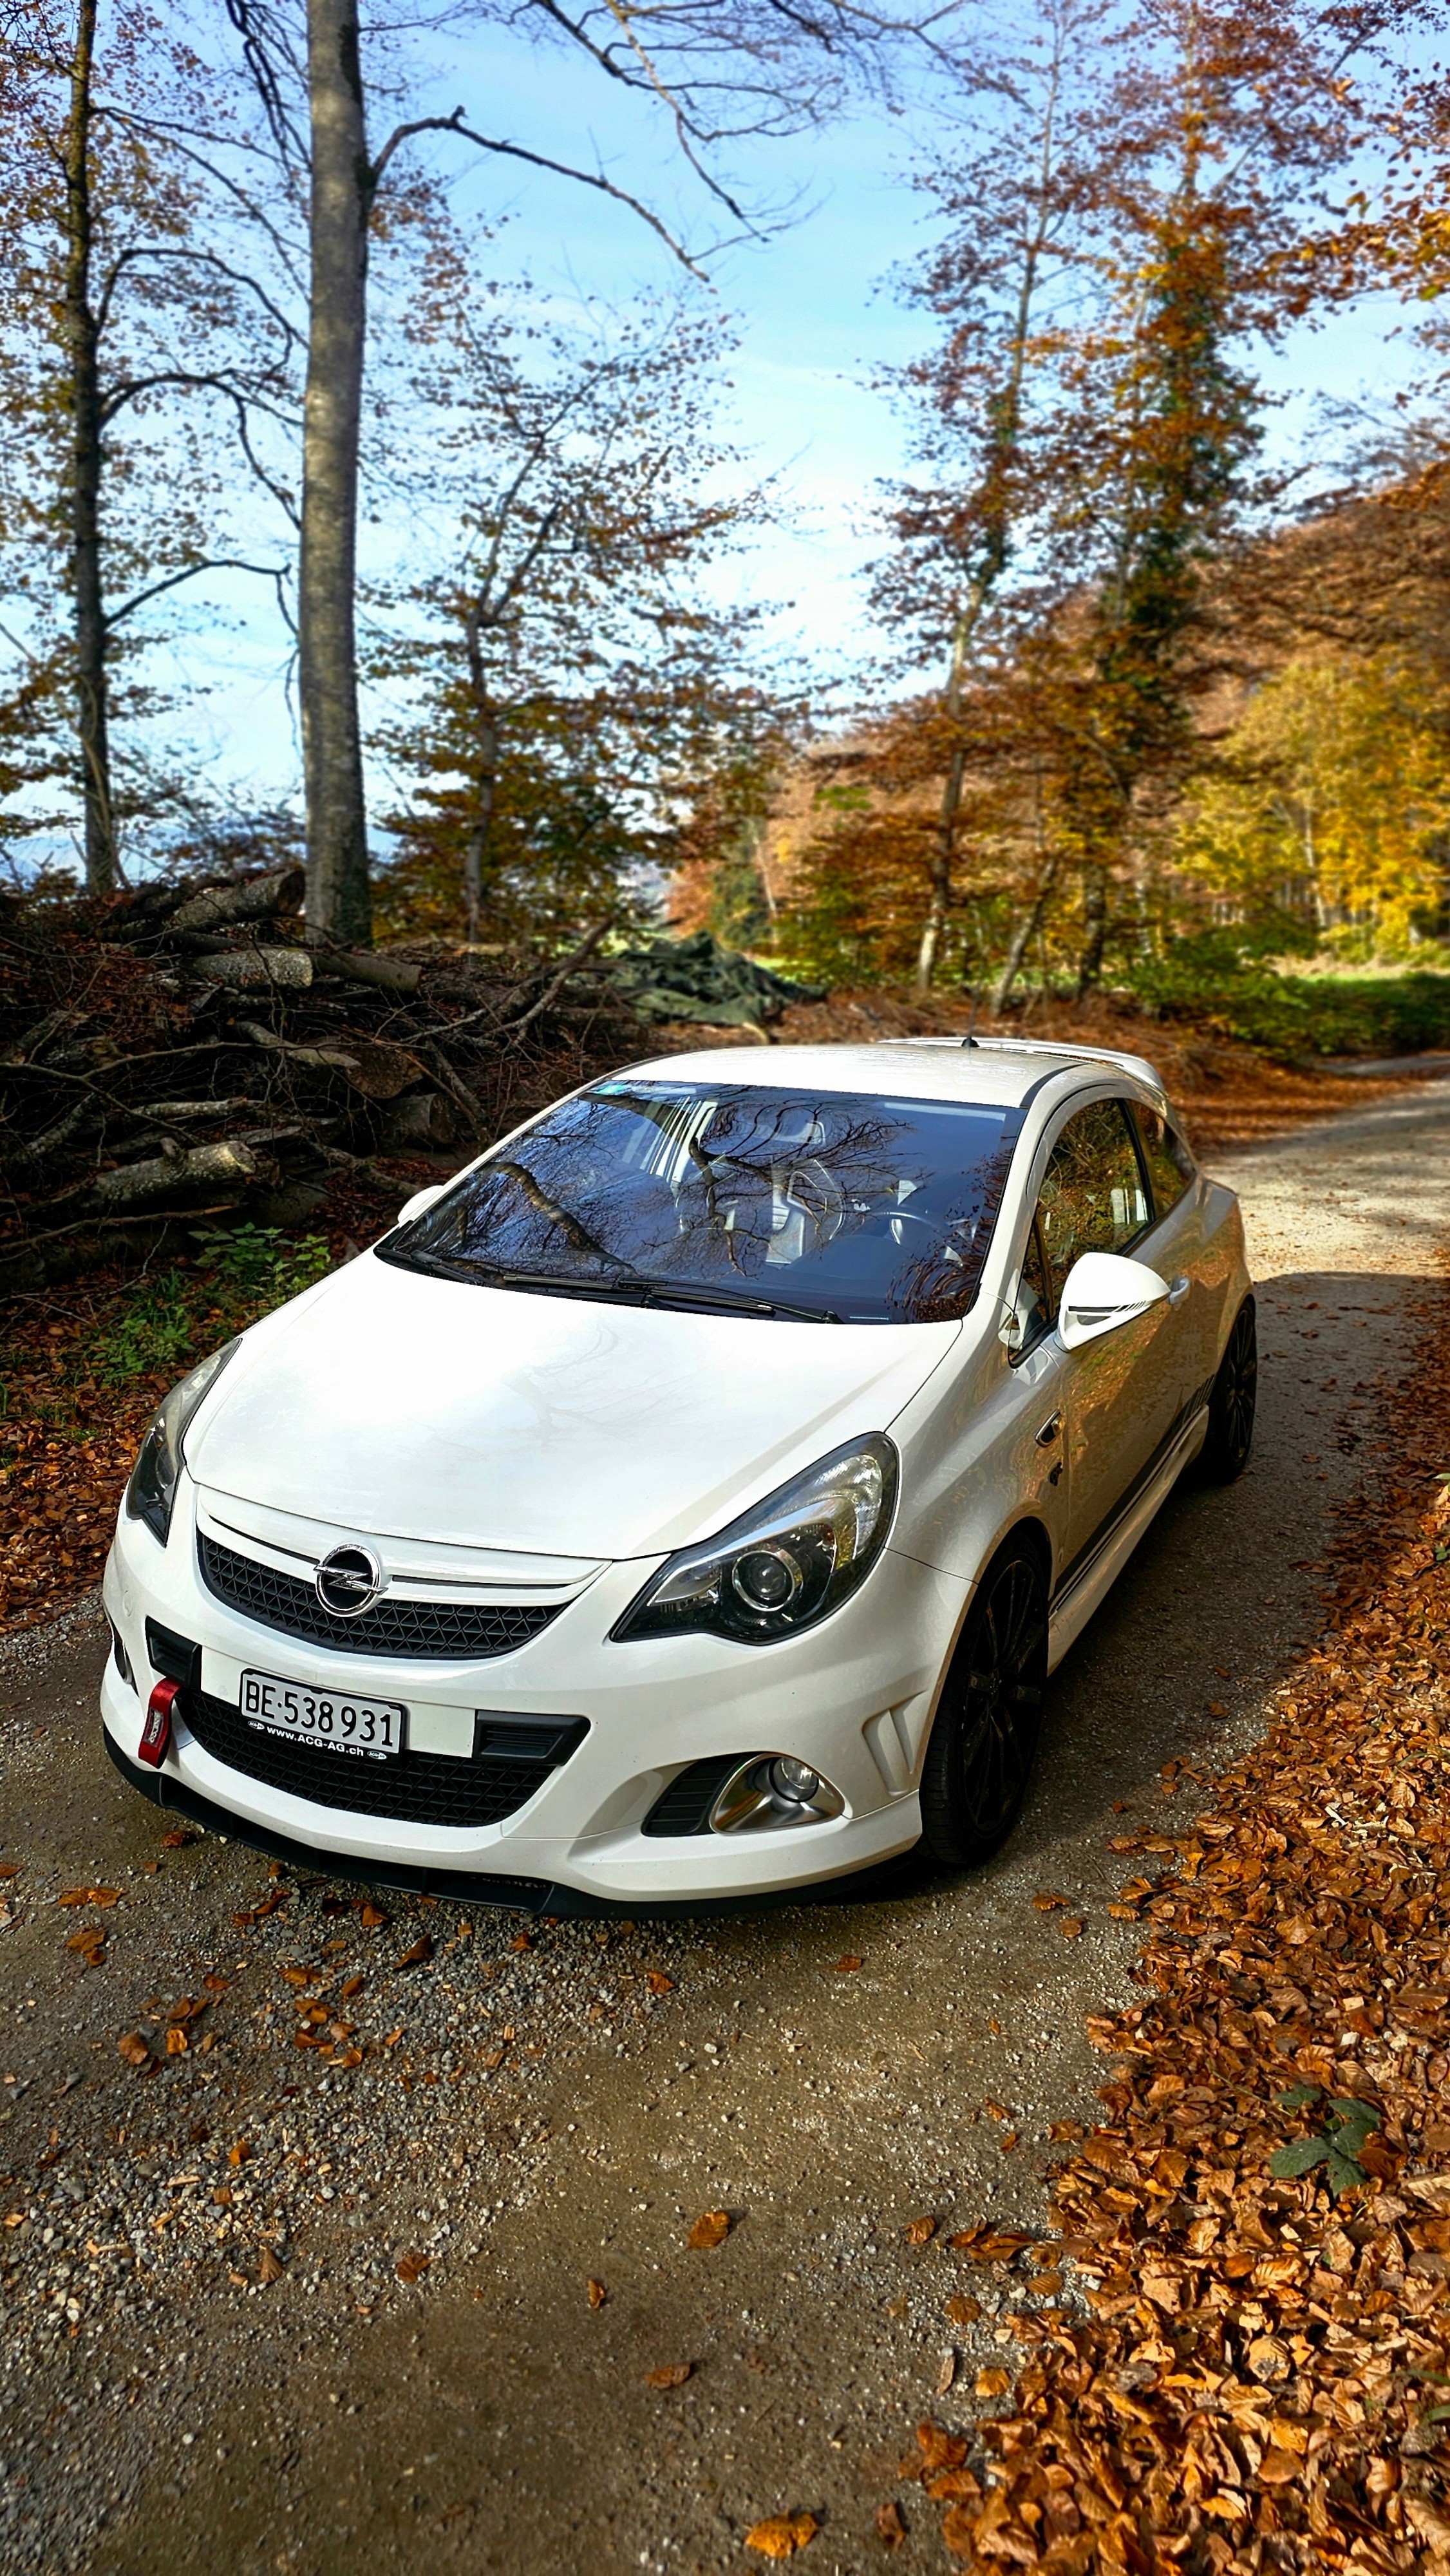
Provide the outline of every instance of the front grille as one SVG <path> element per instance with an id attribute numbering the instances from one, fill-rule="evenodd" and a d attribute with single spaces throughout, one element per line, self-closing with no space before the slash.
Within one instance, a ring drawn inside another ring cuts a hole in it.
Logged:
<path id="1" fill-rule="evenodd" d="M 312 1583 L 274 1570 L 201 1534 L 198 1541 L 201 1572 L 210 1590 L 225 1603 L 261 1624 L 309 1642 L 359 1654 L 440 1659 L 487 1659 L 510 1653 L 531 1640 L 558 1615 L 561 1606 L 457 1604 L 384 1598 L 358 1617 L 337 1620 L 322 1608 Z"/>
<path id="2" fill-rule="evenodd" d="M 327 1746 L 275 1736 L 251 1727 L 234 1705 L 196 1691 L 184 1699 L 186 1723 L 194 1739 L 215 1758 L 248 1777 L 318 1805 L 381 1819 L 455 1828 L 477 1828 L 496 1824 L 515 1812 L 559 1765 L 557 1760 L 477 1754 L 470 1758 L 409 1749 L 383 1761 L 344 1754 Z M 579 1728 L 570 1740 L 563 1730 L 555 1730 L 566 1760 L 584 1730 Z"/>

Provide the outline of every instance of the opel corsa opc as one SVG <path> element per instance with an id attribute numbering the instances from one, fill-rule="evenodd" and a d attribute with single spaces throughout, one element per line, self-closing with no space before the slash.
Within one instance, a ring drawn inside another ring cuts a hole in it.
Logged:
<path id="1" fill-rule="evenodd" d="M 1021 1805 L 1042 1721 L 1045 1685 L 1190 1458 L 1227 1481 L 1248 1458 L 1255 1393 L 1255 1320 L 1237 1200 L 1197 1170 L 1152 1067 L 1125 1055 L 1007 1041 L 713 1050 L 644 1063 L 579 1089 L 409 1205 L 380 1242 L 197 1366 L 159 1409 L 131 1474 L 104 1583 L 114 1641 L 101 1701 L 111 1757 L 144 1794 L 228 1834 L 363 1879 L 562 1912 L 763 1897 L 863 1869 L 922 1842 L 940 1865 L 969 1866 L 998 1846 Z"/>

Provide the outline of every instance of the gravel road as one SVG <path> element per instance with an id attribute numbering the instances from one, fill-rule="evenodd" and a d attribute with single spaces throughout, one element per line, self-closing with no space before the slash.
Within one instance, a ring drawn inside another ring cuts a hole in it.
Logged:
<path id="1" fill-rule="evenodd" d="M 0 1662 L 0 1860 L 19 1868 L 0 1888 L 0 2557 L 6 2569 L 154 2576 L 188 2562 L 232 2572 L 378 2570 L 713 2571 L 744 2568 L 743 2533 L 767 2513 L 812 2511 L 811 2571 L 863 2571 L 882 2558 L 873 2515 L 894 2494 L 912 2528 L 896 2567 L 941 2567 L 936 2521 L 895 2480 L 904 2437 L 924 2413 L 966 2424 L 977 2370 L 996 2359 L 1007 2277 L 948 2248 L 953 2227 L 1040 2220 L 1052 2124 L 1090 2118 L 1101 2074 L 1083 2017 L 1127 1996 L 1136 1935 L 1107 1912 L 1125 1863 L 1111 1838 L 1173 1829 L 1204 1772 L 1254 1731 L 1296 1645 L 1312 1636 L 1331 1507 L 1383 1461 L 1382 1391 L 1405 1373 L 1418 1292 L 1450 1230 L 1450 1082 L 1218 1163 L 1245 1195 L 1261 1301 L 1261 1434 L 1250 1473 L 1228 1493 L 1184 1483 L 1053 1686 L 1048 1739 L 1027 1814 L 1003 1857 L 968 1882 L 903 1870 L 878 1893 L 708 1924 L 527 1925 L 490 1909 L 383 1899 L 281 1870 L 216 1837 L 181 1838 L 116 1780 L 100 1749 L 93 1699 L 105 1643 L 94 1609 L 12 1645 Z M 729 2212 L 724 2243 L 688 2249 L 694 2219 Z"/>

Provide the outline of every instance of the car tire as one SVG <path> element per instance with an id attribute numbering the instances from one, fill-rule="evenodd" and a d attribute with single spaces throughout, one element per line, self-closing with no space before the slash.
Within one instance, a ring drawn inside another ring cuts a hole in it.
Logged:
<path id="1" fill-rule="evenodd" d="M 1006 1839 L 1020 1811 L 1036 1753 L 1047 1674 L 1048 1590 L 1043 1558 L 1029 1539 L 1010 1540 L 992 1561 L 978 1585 L 946 1677 L 926 1753 L 920 1796 L 924 1843 L 933 1860 L 948 1868 L 965 1869 L 986 1860 Z"/>
<path id="2" fill-rule="evenodd" d="M 1252 1447 L 1256 1400 L 1257 1354 L 1255 1300 L 1251 1297 L 1246 1298 L 1236 1317 L 1209 1397 L 1207 1432 L 1199 1458 L 1200 1470 L 1209 1481 L 1229 1484 L 1246 1467 Z"/>

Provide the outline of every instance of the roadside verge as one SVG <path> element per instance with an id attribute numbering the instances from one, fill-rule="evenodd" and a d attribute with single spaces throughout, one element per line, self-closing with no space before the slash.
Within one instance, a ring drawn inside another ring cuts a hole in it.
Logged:
<path id="1" fill-rule="evenodd" d="M 1324 1635 L 1278 1688 L 1270 1731 L 1221 1779 L 1189 1829 L 1118 1842 L 1137 1865 L 1113 1912 L 1144 1921 L 1150 1935 L 1135 1977 L 1146 1999 L 1088 2027 L 1115 2062 L 1102 2124 L 1075 2141 L 1056 2178 L 1050 2235 L 1008 2257 L 1063 2303 L 1015 2315 L 1020 2372 L 980 2374 L 978 2397 L 1009 2401 L 968 2440 L 924 2424 L 910 2469 L 944 2510 L 943 2539 L 960 2558 L 1073 2571 L 1188 2565 L 1450 2570 L 1450 1821 L 1444 1781 L 1450 1730 L 1450 1387 L 1444 1360 L 1450 1293 L 1441 1291 L 1399 1389 L 1389 1489 L 1346 1510 Z"/>

